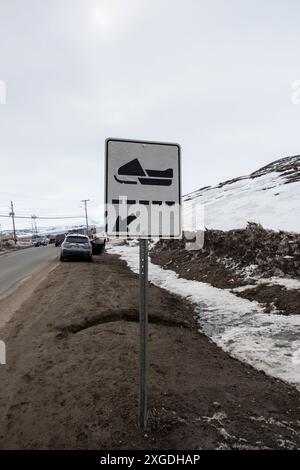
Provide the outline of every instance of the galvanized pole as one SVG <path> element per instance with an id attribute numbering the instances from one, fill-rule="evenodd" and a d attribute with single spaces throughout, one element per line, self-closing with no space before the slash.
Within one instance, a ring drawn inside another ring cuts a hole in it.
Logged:
<path id="1" fill-rule="evenodd" d="M 9 215 L 12 217 L 13 227 L 13 233 L 15 245 L 17 242 L 16 232 L 15 225 L 15 215 L 14 210 L 13 203 L 11 200 L 11 211 Z"/>
<path id="2" fill-rule="evenodd" d="M 86 227 L 86 232 L 87 236 L 89 236 L 89 232 L 88 219 L 87 206 L 87 202 L 91 201 L 88 199 L 83 200 L 82 201 L 85 205 L 85 211 Z"/>
<path id="3" fill-rule="evenodd" d="M 138 424 L 140 428 L 145 430 L 147 425 L 147 371 L 148 367 L 147 350 L 148 320 L 148 301 L 147 297 L 148 281 L 148 240 L 144 239 L 139 240 L 140 248 L 140 298 L 139 313 L 140 335 L 140 374 L 139 407 Z"/>

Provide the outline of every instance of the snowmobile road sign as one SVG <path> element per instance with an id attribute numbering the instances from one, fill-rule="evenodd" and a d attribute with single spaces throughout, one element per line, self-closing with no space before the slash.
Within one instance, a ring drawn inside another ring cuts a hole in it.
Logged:
<path id="1" fill-rule="evenodd" d="M 106 165 L 105 206 L 106 231 L 108 236 L 114 236 L 124 238 L 148 238 L 152 237 L 169 238 L 181 238 L 182 231 L 181 226 L 181 196 L 180 163 L 180 148 L 179 144 L 118 139 L 109 137 L 106 141 Z"/>

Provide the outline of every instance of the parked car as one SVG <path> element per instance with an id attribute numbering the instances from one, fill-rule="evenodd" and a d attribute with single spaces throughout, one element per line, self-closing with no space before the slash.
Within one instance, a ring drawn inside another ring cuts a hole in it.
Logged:
<path id="1" fill-rule="evenodd" d="M 106 240 L 106 238 L 102 237 L 95 237 L 91 242 L 92 246 L 92 250 L 93 254 L 97 255 L 99 254 L 100 256 L 103 252 L 105 248 Z"/>
<path id="2" fill-rule="evenodd" d="M 65 239 L 65 234 L 57 234 L 55 238 L 55 245 L 56 247 L 61 246 L 61 245 Z"/>
<path id="3" fill-rule="evenodd" d="M 34 246 L 37 247 L 42 246 L 46 246 L 47 244 L 47 239 L 44 237 L 38 237 L 40 238 L 36 238 L 34 242 Z"/>
<path id="4" fill-rule="evenodd" d="M 84 235 L 74 234 L 68 234 L 63 242 L 61 246 L 61 250 L 60 259 L 62 261 L 69 258 L 82 258 L 88 260 L 90 263 L 92 260 L 92 246 L 90 242 L 88 237 Z"/>
<path id="5" fill-rule="evenodd" d="M 49 235 L 49 244 L 54 244 L 56 241 L 56 236 L 54 235 Z"/>

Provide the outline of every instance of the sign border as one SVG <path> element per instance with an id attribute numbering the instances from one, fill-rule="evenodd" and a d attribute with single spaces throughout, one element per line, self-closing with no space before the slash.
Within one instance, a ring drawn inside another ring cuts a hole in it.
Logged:
<path id="1" fill-rule="evenodd" d="M 181 181 L 181 148 L 180 144 L 172 142 L 165 142 L 155 141 L 141 140 L 122 138 L 117 138 L 109 137 L 105 139 L 105 188 L 104 192 L 105 210 L 105 215 L 104 219 L 105 223 L 105 232 L 108 237 L 126 239 L 132 238 L 135 239 L 149 239 L 153 238 L 162 239 L 182 239 L 182 204 Z M 180 207 L 179 214 L 179 222 L 181 234 L 177 236 L 170 236 L 165 238 L 163 235 L 160 236 L 148 234 L 147 236 L 117 235 L 111 235 L 107 234 L 107 224 L 108 184 L 108 146 L 109 142 L 124 142 L 142 144 L 149 144 L 169 146 L 176 146 L 178 149 L 178 166 L 179 164 L 178 179 L 179 203 Z"/>

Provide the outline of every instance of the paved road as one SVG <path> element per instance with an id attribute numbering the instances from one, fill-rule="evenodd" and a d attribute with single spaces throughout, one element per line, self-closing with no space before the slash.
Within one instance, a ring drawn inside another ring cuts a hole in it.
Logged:
<path id="1" fill-rule="evenodd" d="M 23 280 L 35 272 L 39 271 L 51 261 L 58 257 L 59 249 L 54 247 L 53 244 L 45 247 L 33 247 L 3 255 L 0 256 L 0 297 L 2 297 L 4 293 L 14 287 L 19 282 Z"/>

